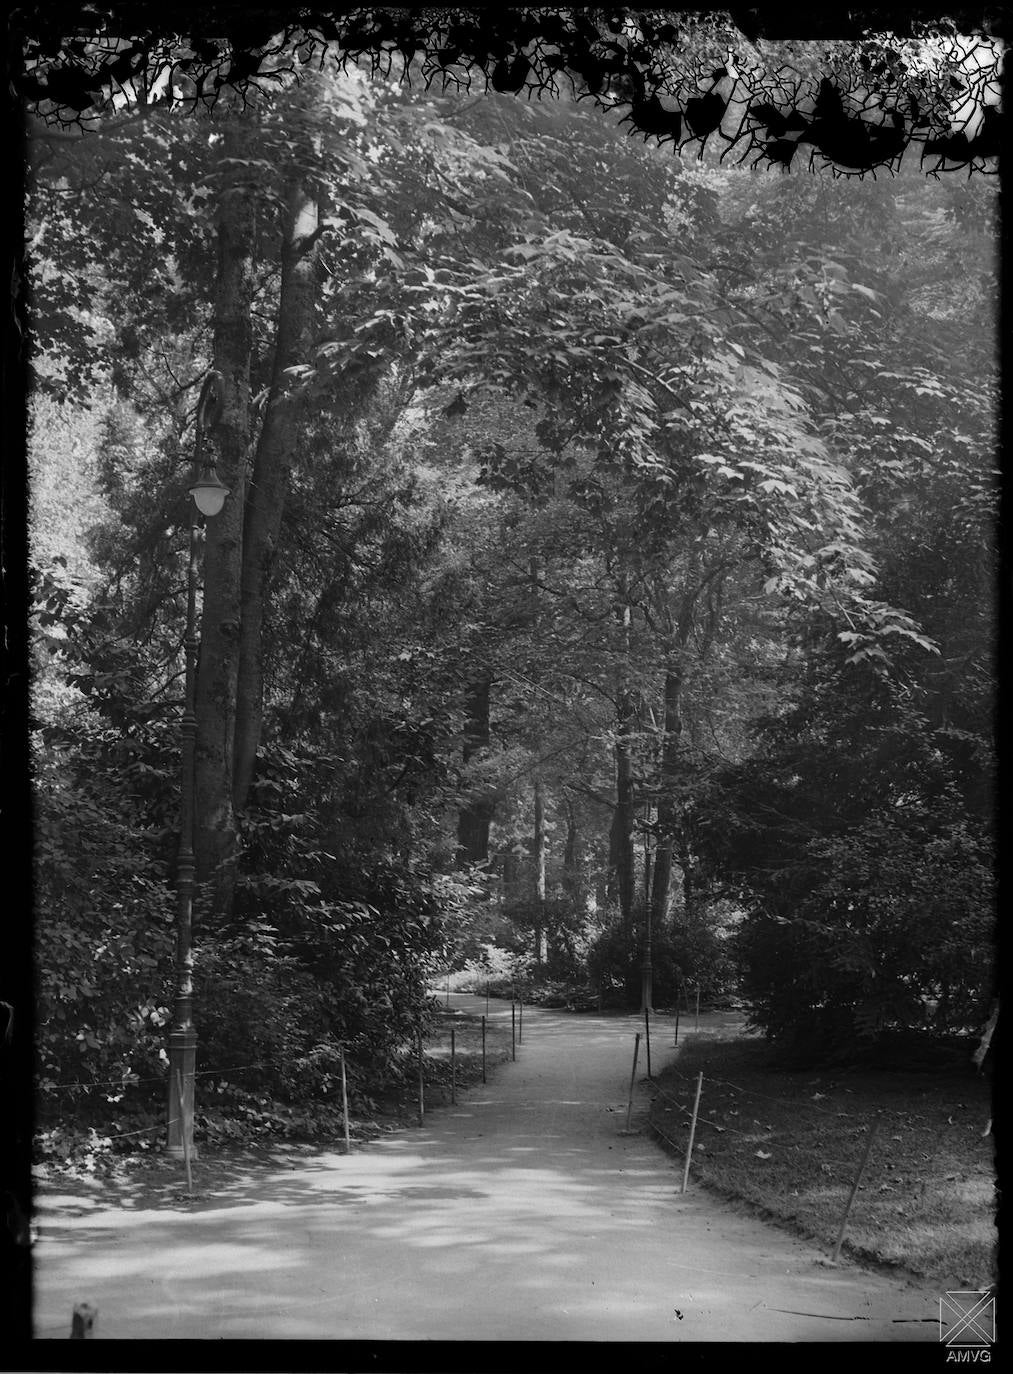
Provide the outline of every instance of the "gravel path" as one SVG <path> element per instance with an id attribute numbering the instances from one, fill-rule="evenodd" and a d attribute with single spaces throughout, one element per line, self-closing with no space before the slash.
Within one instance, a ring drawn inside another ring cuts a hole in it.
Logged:
<path id="1" fill-rule="evenodd" d="M 187 1207 L 128 1205 L 113 1193 L 45 1194 L 39 1199 L 40 1236 L 35 1248 L 35 1324 L 38 1338 L 66 1337 L 75 1301 L 97 1305 L 100 1338 L 141 1338 L 537 1341 L 938 1341 L 938 1292 L 854 1267 L 821 1265 L 818 1248 L 738 1212 L 697 1188 L 680 1195 L 681 1169 L 645 1132 L 623 1134 L 634 1034 L 641 1024 L 633 1018 L 564 1014 L 525 1008 L 519 1055 L 450 1106 L 427 1115 L 425 1127 L 398 1131 L 349 1155 L 321 1152 L 235 1179 L 230 1187 Z M 670 1028 L 659 1026 L 651 1047 L 655 1070 L 672 1056 Z M 452 1006 L 484 1012 L 484 999 L 454 996 Z M 646 1091 L 640 1083 L 634 1124 L 643 1126 Z M 510 1017 L 494 999 L 492 1014 Z"/>

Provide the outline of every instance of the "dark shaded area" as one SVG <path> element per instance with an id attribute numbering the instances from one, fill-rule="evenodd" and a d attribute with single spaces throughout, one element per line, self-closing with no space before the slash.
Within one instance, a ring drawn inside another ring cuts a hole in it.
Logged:
<path id="1" fill-rule="evenodd" d="M 93 33 L 110 37 L 105 49 L 69 36 L 82 28 L 76 6 L 32 7 L 21 10 L 15 41 L 23 39 L 27 68 L 13 74 L 15 87 L 48 122 L 84 125 L 124 81 L 145 84 L 168 65 L 185 88 L 174 100 L 185 108 L 211 108 L 227 90 L 246 96 L 267 91 L 279 73 L 295 73 L 298 62 L 368 63 L 386 78 L 417 63 L 424 84 L 470 90 L 473 80 L 502 93 L 553 95 L 562 79 L 604 110 L 622 109 L 631 133 L 681 148 L 719 137 L 738 158 L 790 166 L 800 145 L 835 166 L 857 173 L 895 164 L 909 143 L 917 142 L 934 169 L 972 165 L 980 170 L 998 155 L 1000 119 L 992 110 L 970 135 L 952 127 L 951 109 L 938 85 L 909 74 L 901 55 L 874 34 L 886 26 L 901 41 L 930 33 L 1003 35 L 1005 13 L 997 7 L 961 7 L 943 19 L 923 6 L 883 13 L 869 6 L 836 13 L 735 8 L 731 27 L 719 18 L 689 20 L 677 12 L 616 8 L 506 9 L 304 8 L 295 24 L 289 9 L 218 4 L 201 10 L 199 36 L 192 33 L 193 11 L 162 6 L 139 34 L 136 5 L 91 6 Z M 848 61 L 823 53 L 814 73 L 726 68 L 709 56 L 688 57 L 681 47 L 687 31 L 704 32 L 714 53 L 724 44 L 732 56 L 737 37 L 855 42 L 855 52 Z M 743 105 L 737 132 L 731 137 L 719 128 L 733 102 Z M 979 90 L 998 77 L 995 56 L 977 79 Z M 962 51 L 953 39 L 954 73 Z M 950 86 L 962 89 L 956 73 Z"/>

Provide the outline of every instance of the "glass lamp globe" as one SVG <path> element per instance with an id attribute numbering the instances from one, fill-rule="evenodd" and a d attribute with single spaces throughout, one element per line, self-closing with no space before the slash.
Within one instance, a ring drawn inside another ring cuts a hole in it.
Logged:
<path id="1" fill-rule="evenodd" d="M 203 470 L 200 477 L 189 489 L 200 512 L 207 517 L 213 517 L 221 512 L 230 489 L 219 479 L 214 467 L 210 466 Z"/>

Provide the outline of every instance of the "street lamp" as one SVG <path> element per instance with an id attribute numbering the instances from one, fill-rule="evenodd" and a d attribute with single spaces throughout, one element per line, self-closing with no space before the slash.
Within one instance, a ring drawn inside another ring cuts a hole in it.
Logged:
<path id="1" fill-rule="evenodd" d="M 180 726 L 181 760 L 180 840 L 177 868 L 177 914 L 174 1005 L 168 1038 L 169 1074 L 167 1109 L 167 1146 L 170 1154 L 189 1157 L 193 1152 L 193 1115 L 197 1032 L 192 1019 L 192 913 L 195 870 L 194 843 L 195 809 L 195 752 L 197 728 L 195 698 L 198 640 L 196 606 L 200 545 L 200 516 L 213 517 L 221 512 L 229 489 L 219 480 L 213 462 L 204 459 L 204 432 L 216 422 L 221 412 L 223 384 L 221 374 L 211 371 L 202 387 L 195 420 L 195 479 L 188 489 L 195 502 L 190 512 L 186 629 L 184 638 L 185 670 L 184 710 Z"/>
<path id="2" fill-rule="evenodd" d="M 213 464 L 209 463 L 203 466 L 200 477 L 190 486 L 189 493 L 193 498 L 197 508 L 205 517 L 213 517 L 221 512 L 230 490 L 219 479 Z"/>
<path id="3" fill-rule="evenodd" d="M 644 940 L 641 965 L 641 1011 L 653 1011 L 653 983 L 651 914 L 650 901 L 646 902 L 645 915 Z"/>
<path id="4" fill-rule="evenodd" d="M 647 879 L 644 886 L 644 930 L 641 954 L 641 1012 L 653 1011 L 652 923 L 652 883 Z M 644 835 L 645 857 L 645 880 L 651 872 L 650 855 L 652 808 L 648 802 L 646 814 L 647 824 Z M 654 880 L 657 881 L 657 850 L 655 847 L 654 862 Z"/>

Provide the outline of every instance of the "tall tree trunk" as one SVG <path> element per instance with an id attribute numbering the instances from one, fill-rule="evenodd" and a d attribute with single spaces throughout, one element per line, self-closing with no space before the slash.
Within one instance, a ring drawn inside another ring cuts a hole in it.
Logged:
<path id="1" fill-rule="evenodd" d="M 564 801 L 566 817 L 566 834 L 563 858 L 563 886 L 568 896 L 575 900 L 579 897 L 581 885 L 578 867 L 578 855 L 579 835 L 574 805 L 571 797 L 567 796 Z"/>
<path id="2" fill-rule="evenodd" d="M 632 928 L 635 879 L 634 831 L 635 827 L 635 790 L 633 777 L 632 746 L 630 737 L 633 720 L 633 704 L 629 694 L 623 691 L 620 698 L 615 747 L 616 797 L 610 834 L 610 885 L 613 896 L 618 902 L 623 926 Z"/>
<path id="3" fill-rule="evenodd" d="M 546 895 L 546 839 L 544 794 L 541 778 L 536 776 L 534 783 L 534 833 L 533 838 L 534 860 L 534 883 L 536 910 L 534 950 L 536 965 L 540 967 L 543 961 L 544 926 Z"/>
<path id="4" fill-rule="evenodd" d="M 679 853 L 679 862 L 682 873 L 683 891 L 683 911 L 684 921 L 688 929 L 693 925 L 696 913 L 696 886 L 695 869 L 688 843 L 684 837 L 680 840 Z"/>
<path id="5" fill-rule="evenodd" d="M 233 808 L 238 814 L 246 805 L 262 730 L 264 689 L 263 626 L 272 570 L 304 404 L 300 394 L 293 394 L 293 383 L 286 370 L 308 356 L 313 313 L 315 274 L 315 246 L 319 220 L 318 205 L 298 181 L 290 185 L 282 255 L 275 350 L 271 383 L 245 511 L 242 570 L 242 610 L 233 781 Z"/>
<path id="6" fill-rule="evenodd" d="M 634 700 L 628 684 L 632 614 L 630 605 L 626 601 L 626 586 L 620 581 L 620 602 L 617 612 L 621 627 L 621 653 L 619 675 L 619 688 L 616 700 L 617 715 L 615 744 L 616 796 L 610 833 L 609 868 L 609 890 L 613 900 L 618 900 L 623 927 L 632 929 L 635 882 L 634 834 L 636 805 L 632 755 L 632 731 L 635 717 Z"/>
<path id="7" fill-rule="evenodd" d="M 252 343 L 253 249 L 254 214 L 250 191 L 242 184 L 246 171 L 241 165 L 245 132 L 240 122 L 228 125 L 222 144 L 223 185 L 217 215 L 218 264 L 214 302 L 214 367 L 223 377 L 221 413 L 214 433 L 219 475 L 231 491 L 221 514 L 207 521 L 200 656 L 196 696 L 197 732 L 195 795 L 197 878 L 212 883 L 212 907 L 219 915 L 229 912 L 235 879 L 237 836 L 233 799 L 235 712 L 239 672 L 243 523 L 249 468 L 250 376 Z"/>
<path id="8" fill-rule="evenodd" d="M 487 863 L 489 855 L 489 830 L 494 807 L 492 800 L 482 789 L 474 789 L 459 811 L 458 824 L 458 864 L 462 867 L 475 863 Z M 468 713 L 463 750 L 463 758 L 465 765 L 481 750 L 488 748 L 490 737 L 490 693 L 492 678 L 488 671 L 483 671 L 469 683 L 467 699 Z"/>
<path id="9" fill-rule="evenodd" d="M 680 669 L 671 660 L 666 670 L 664 690 L 664 726 L 657 811 L 657 835 L 650 903 L 651 928 L 657 933 L 662 930 L 667 911 L 678 817 L 675 802 L 675 787 L 679 772 L 679 749 L 683 723 L 681 710 L 683 679 Z"/>
<path id="10" fill-rule="evenodd" d="M 695 549 L 691 554 L 677 616 L 668 615 L 669 641 L 667 646 L 663 710 L 663 736 L 660 766 L 660 780 L 657 815 L 657 837 L 650 909 L 653 930 L 660 931 L 667 913 L 674 849 L 677 840 L 678 816 L 675 797 L 680 768 L 680 747 L 683 728 L 682 707 L 684 684 L 684 653 L 695 623 L 698 600 L 704 587 L 722 572 L 719 564 L 700 581 L 701 565 L 699 551 Z"/>
<path id="11" fill-rule="evenodd" d="M 502 886 L 504 903 L 510 905 L 518 899 L 518 890 L 522 877 L 522 871 L 521 858 L 512 848 L 503 853 Z"/>

